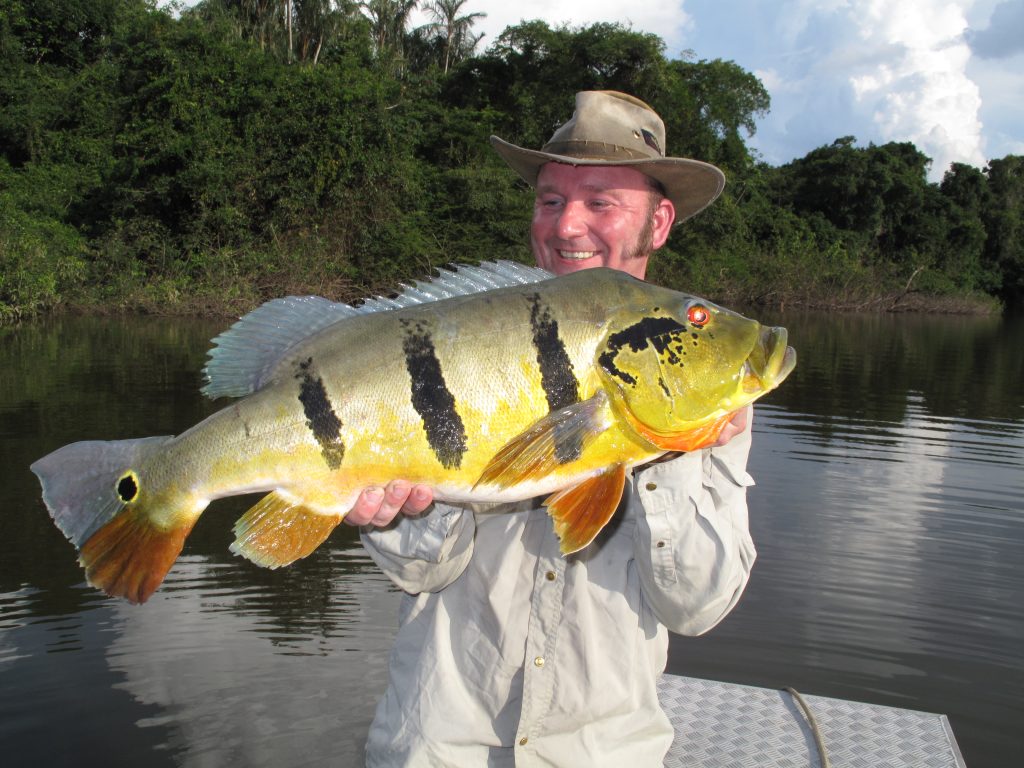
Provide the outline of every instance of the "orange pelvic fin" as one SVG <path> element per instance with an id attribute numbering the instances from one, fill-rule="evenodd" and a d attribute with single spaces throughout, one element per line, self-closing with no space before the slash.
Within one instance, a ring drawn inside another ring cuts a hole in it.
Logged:
<path id="1" fill-rule="evenodd" d="M 321 514 L 288 500 L 277 492 L 272 492 L 263 498 L 239 519 L 234 526 L 235 540 L 230 546 L 231 551 L 246 558 L 257 565 L 273 569 L 285 566 L 310 554 L 323 543 L 342 519 L 343 515 Z"/>
<path id="2" fill-rule="evenodd" d="M 79 561 L 85 569 L 88 582 L 112 596 L 123 597 L 134 603 L 144 603 L 162 582 L 181 551 L 186 537 L 191 530 L 195 519 L 166 531 L 155 525 L 143 511 L 129 506 L 96 531 L 81 548 Z"/>
<path id="3" fill-rule="evenodd" d="M 622 496 L 625 480 L 625 465 L 618 464 L 571 488 L 563 490 L 549 497 L 544 503 L 553 519 L 555 532 L 561 543 L 560 550 L 564 554 L 575 552 L 589 545 L 614 514 Z"/>

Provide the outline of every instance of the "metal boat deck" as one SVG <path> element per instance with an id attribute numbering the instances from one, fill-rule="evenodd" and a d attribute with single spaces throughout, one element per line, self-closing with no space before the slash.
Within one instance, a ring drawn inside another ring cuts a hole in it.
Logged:
<path id="1" fill-rule="evenodd" d="M 942 715 L 810 695 L 793 696 L 791 692 L 664 674 L 659 682 L 659 697 L 676 731 L 675 740 L 665 760 L 665 768 L 826 768 L 905 768 L 966 768 L 946 715 Z M 816 729 L 829 761 L 823 761 L 815 736 Z M 801 708 L 799 698 L 805 702 L 811 715 L 810 721 Z"/>

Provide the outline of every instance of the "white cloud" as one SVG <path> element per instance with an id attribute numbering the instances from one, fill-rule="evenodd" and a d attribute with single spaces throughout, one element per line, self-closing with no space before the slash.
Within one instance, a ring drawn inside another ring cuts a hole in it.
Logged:
<path id="1" fill-rule="evenodd" d="M 844 135 L 854 135 L 862 142 L 910 141 L 933 160 L 929 176 L 938 180 L 952 161 L 984 165 L 980 92 L 966 72 L 971 53 L 963 37 L 968 25 L 961 4 L 940 0 L 905 0 L 899 4 L 880 0 L 848 0 L 844 2 L 817 2 L 799 0 L 776 7 L 785 29 L 784 45 L 801 55 L 777 57 L 776 88 L 770 88 L 774 108 L 754 142 L 771 162 L 784 162 Z M 697 27 L 702 17 L 695 13 Z"/>
<path id="2" fill-rule="evenodd" d="M 968 24 L 962 11 L 955 3 L 925 0 L 890 3 L 883 0 L 856 0 L 850 4 L 850 19 L 856 24 L 860 43 L 869 49 L 885 52 L 885 60 L 855 68 L 849 77 L 859 103 L 870 112 L 881 138 L 888 140 L 910 140 L 933 159 L 931 178 L 940 178 L 952 161 L 983 165 L 980 111 L 981 101 L 977 86 L 965 73 L 971 51 L 962 37 Z"/>

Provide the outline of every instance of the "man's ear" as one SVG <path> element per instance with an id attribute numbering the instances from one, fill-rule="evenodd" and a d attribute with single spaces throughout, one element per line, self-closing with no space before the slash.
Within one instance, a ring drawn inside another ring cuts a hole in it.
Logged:
<path id="1" fill-rule="evenodd" d="M 653 219 L 652 245 L 655 250 L 663 246 L 667 240 L 674 222 L 676 213 L 673 203 L 668 198 L 662 198 L 652 213 Z"/>

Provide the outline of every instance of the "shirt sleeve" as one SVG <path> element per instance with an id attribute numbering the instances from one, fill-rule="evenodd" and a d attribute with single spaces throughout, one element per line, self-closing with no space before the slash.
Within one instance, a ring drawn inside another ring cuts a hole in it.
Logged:
<path id="1" fill-rule="evenodd" d="M 749 420 L 747 429 L 722 446 L 684 454 L 671 460 L 653 464 L 634 472 L 633 503 L 639 503 L 635 543 L 635 556 L 644 596 L 659 621 L 675 633 L 699 636 L 720 622 L 737 603 L 748 580 L 756 553 L 749 531 L 746 490 L 754 481 L 745 469 L 751 441 Z"/>
<path id="2" fill-rule="evenodd" d="M 400 516 L 390 527 L 361 526 L 360 533 L 362 542 L 371 558 L 398 587 L 411 594 L 438 591 L 454 581 L 464 570 L 472 557 L 476 518 L 471 510 L 435 502 L 427 511 L 416 517 Z"/>

